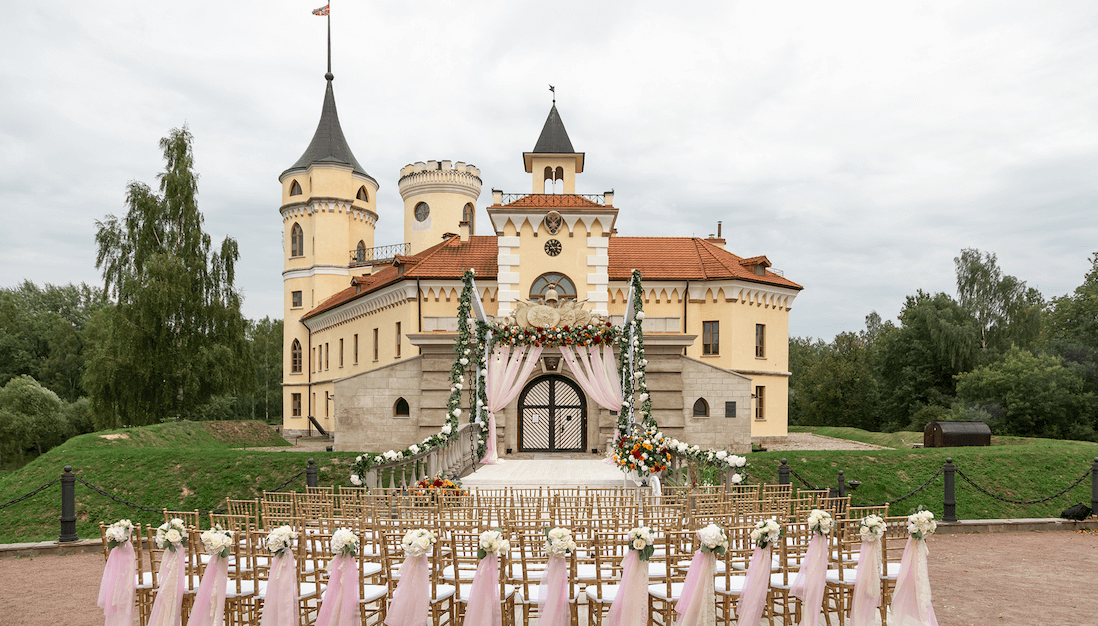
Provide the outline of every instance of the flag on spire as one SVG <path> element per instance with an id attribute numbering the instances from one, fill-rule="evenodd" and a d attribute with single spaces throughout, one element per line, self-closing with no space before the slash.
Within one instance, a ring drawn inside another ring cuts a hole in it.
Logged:
<path id="1" fill-rule="evenodd" d="M 330 4 L 326 5 L 312 11 L 312 14 L 319 16 L 330 16 Z"/>

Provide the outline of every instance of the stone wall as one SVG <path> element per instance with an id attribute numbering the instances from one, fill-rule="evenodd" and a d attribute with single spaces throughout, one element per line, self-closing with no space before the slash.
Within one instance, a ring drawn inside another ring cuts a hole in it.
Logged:
<path id="1" fill-rule="evenodd" d="M 681 356 L 682 390 L 681 419 L 684 424 L 681 436 L 672 431 L 667 433 L 691 444 L 706 448 L 727 449 L 738 454 L 744 454 L 751 451 L 751 379 L 693 358 Z M 694 417 L 693 407 L 698 398 L 704 398 L 709 405 L 709 417 Z M 736 402 L 735 417 L 726 417 L 726 402 Z"/>
<path id="2" fill-rule="evenodd" d="M 396 362 L 390 365 L 335 381 L 336 406 L 335 417 L 336 423 L 335 450 L 344 450 L 380 452 L 390 449 L 400 449 L 421 440 L 419 425 L 423 407 L 423 399 L 420 392 L 422 380 L 422 356 Z M 409 403 L 410 415 L 406 417 L 395 416 L 394 408 L 399 398 L 404 398 Z"/>

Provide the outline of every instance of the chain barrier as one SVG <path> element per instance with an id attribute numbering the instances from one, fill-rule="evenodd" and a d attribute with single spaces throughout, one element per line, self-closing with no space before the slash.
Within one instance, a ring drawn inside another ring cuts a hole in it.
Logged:
<path id="1" fill-rule="evenodd" d="M 817 490 L 822 489 L 818 486 L 814 486 L 807 481 L 790 466 L 787 465 L 791 474 L 803 483 L 807 489 L 813 490 Z"/>
<path id="2" fill-rule="evenodd" d="M 162 513 L 163 509 L 153 508 L 125 500 L 108 492 L 103 489 L 92 484 L 77 476 L 76 480 L 90 489 L 98 493 L 122 504 L 148 512 L 155 513 Z"/>
<path id="3" fill-rule="evenodd" d="M 1092 471 L 1088 469 L 1080 478 L 1066 488 L 1055 494 L 1044 498 L 1032 500 L 1015 500 L 1002 497 L 992 493 L 977 484 L 959 469 L 955 471 L 967 483 L 982 493 L 992 498 L 1003 502 L 1015 504 L 1026 505 L 1046 502 L 1056 498 L 1068 492 L 1083 482 L 1087 477 L 1091 475 Z"/>
<path id="4" fill-rule="evenodd" d="M 293 476 L 280 485 L 273 489 L 265 490 L 261 493 L 276 492 L 280 491 L 287 486 L 292 482 L 300 477 L 306 473 L 306 470 L 303 470 Z"/>
<path id="5" fill-rule="evenodd" d="M 41 492 L 55 484 L 59 483 L 61 479 L 56 479 L 53 481 L 43 485 L 36 489 L 24 495 L 3 504 L 0 504 L 0 510 L 27 499 Z"/>
<path id="6" fill-rule="evenodd" d="M 879 503 L 864 505 L 857 505 L 855 506 L 877 507 L 894 504 L 904 500 L 924 490 L 941 475 L 943 474 L 945 468 L 941 468 L 922 485 L 916 488 L 910 492 L 896 499 Z"/>

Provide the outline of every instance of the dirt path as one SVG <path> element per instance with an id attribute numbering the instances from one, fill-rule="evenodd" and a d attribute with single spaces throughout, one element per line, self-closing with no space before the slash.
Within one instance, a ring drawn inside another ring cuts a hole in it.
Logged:
<path id="1" fill-rule="evenodd" d="M 1093 582 L 1098 573 L 1098 533 L 1047 532 L 940 535 L 930 538 L 930 570 L 934 605 L 940 626 L 1010 625 L 1027 626 L 1098 625 L 1098 594 L 1093 591 Z M 100 626 L 104 618 L 95 604 L 104 562 L 100 554 L 0 559 L 0 626 L 33 626 L 64 623 L 68 626 Z"/>

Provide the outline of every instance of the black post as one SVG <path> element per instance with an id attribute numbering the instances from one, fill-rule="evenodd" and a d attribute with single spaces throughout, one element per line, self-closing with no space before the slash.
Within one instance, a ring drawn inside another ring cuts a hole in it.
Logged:
<path id="1" fill-rule="evenodd" d="M 59 542 L 74 542 L 79 540 L 76 530 L 75 497 L 75 476 L 72 472 L 71 466 L 65 466 L 60 480 L 61 484 L 61 502 L 60 531 Z"/>
<path id="2" fill-rule="evenodd" d="M 1093 513 L 1098 514 L 1098 457 L 1094 457 L 1091 473 L 1092 485 L 1091 508 Z"/>
<path id="3" fill-rule="evenodd" d="M 955 468 L 952 458 L 947 458 L 944 468 L 944 512 L 943 521 L 948 522 L 957 522 L 955 491 Z"/>
<path id="4" fill-rule="evenodd" d="M 790 484 L 790 469 L 787 463 L 787 459 L 783 458 L 780 461 L 780 465 L 778 469 L 778 484 Z"/>
<path id="5" fill-rule="evenodd" d="M 838 497 L 845 497 L 847 488 L 843 470 L 839 470 L 838 475 Z"/>
<path id="6" fill-rule="evenodd" d="M 307 487 L 318 487 L 317 478 L 317 469 L 314 459 L 310 458 L 307 463 L 308 463 L 306 470 L 306 481 Z"/>

